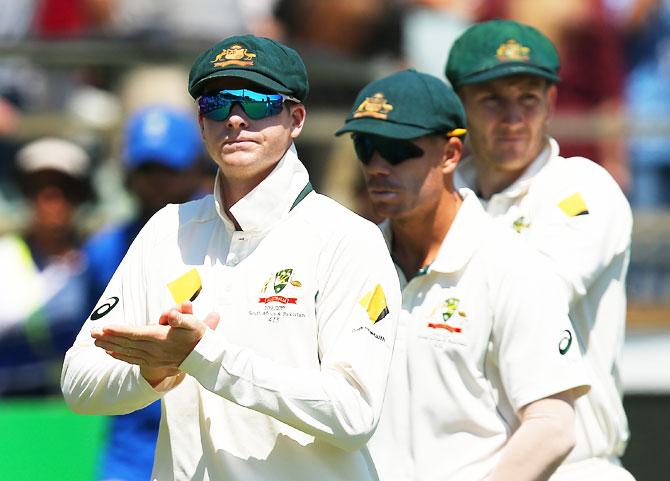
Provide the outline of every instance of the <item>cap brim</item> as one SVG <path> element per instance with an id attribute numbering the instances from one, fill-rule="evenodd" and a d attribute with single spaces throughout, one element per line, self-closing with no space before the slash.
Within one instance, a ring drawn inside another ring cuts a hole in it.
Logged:
<path id="1" fill-rule="evenodd" d="M 279 83 L 258 72 L 240 69 L 226 69 L 215 72 L 200 80 L 189 89 L 189 92 L 194 99 L 201 95 L 205 85 L 213 79 L 226 77 L 246 79 L 258 85 L 277 93 L 288 94 L 292 94 L 286 87 Z"/>
<path id="2" fill-rule="evenodd" d="M 503 64 L 494 68 L 472 74 L 462 79 L 458 82 L 457 86 L 483 82 L 493 80 L 504 77 L 527 74 L 542 77 L 553 82 L 560 82 L 560 77 L 556 74 L 543 68 L 523 63 L 517 64 Z"/>
<path id="3" fill-rule="evenodd" d="M 348 132 L 357 132 L 371 134 L 386 137 L 407 140 L 429 135 L 435 132 L 425 128 L 369 118 L 363 118 L 359 119 L 353 119 L 346 122 L 334 135 L 338 136 Z"/>

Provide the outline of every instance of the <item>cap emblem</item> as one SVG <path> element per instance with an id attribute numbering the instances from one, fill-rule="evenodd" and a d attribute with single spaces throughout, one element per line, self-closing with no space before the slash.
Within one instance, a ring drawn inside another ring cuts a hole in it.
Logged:
<path id="1" fill-rule="evenodd" d="M 393 106 L 388 102 L 383 93 L 376 93 L 371 97 L 367 97 L 358 107 L 354 113 L 353 118 L 367 117 L 371 117 L 384 120 L 388 118 L 388 113 L 393 110 Z"/>
<path id="2" fill-rule="evenodd" d="M 496 51 L 496 56 L 498 60 L 502 62 L 511 61 L 527 61 L 529 58 L 530 48 L 524 46 L 515 40 L 511 39 L 506 42 L 501 44 Z"/>
<path id="3" fill-rule="evenodd" d="M 242 45 L 238 44 L 234 44 L 229 47 L 222 50 L 214 59 L 211 63 L 216 67 L 225 67 L 231 65 L 246 66 L 250 66 L 254 65 L 253 59 L 256 57 L 256 54 L 250 52 Z"/>

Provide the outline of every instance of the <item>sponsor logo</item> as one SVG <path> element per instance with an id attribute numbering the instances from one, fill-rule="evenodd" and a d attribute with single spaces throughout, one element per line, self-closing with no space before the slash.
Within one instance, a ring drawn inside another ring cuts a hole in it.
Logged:
<path id="1" fill-rule="evenodd" d="M 583 198 L 580 193 L 575 193 L 559 202 L 558 206 L 563 213 L 570 217 L 585 215 L 589 214 L 589 211 L 585 202 Z"/>
<path id="2" fill-rule="evenodd" d="M 200 293 L 202 289 L 202 282 L 197 269 L 193 268 L 173 281 L 167 284 L 167 286 L 176 304 L 179 305 L 186 301 L 194 301 Z"/>
<path id="3" fill-rule="evenodd" d="M 498 60 L 502 62 L 513 61 L 528 61 L 530 52 L 530 48 L 524 46 L 514 39 L 511 39 L 506 42 L 501 44 L 496 51 L 496 56 Z"/>
<path id="4" fill-rule="evenodd" d="M 210 62 L 216 67 L 225 67 L 230 65 L 243 66 L 251 66 L 255 64 L 253 60 L 257 54 L 249 52 L 247 48 L 240 44 L 234 44 L 224 49 Z"/>
<path id="5" fill-rule="evenodd" d="M 360 326 L 362 327 L 355 328 L 352 330 L 352 334 L 353 333 L 364 331 L 368 332 L 371 335 L 377 339 L 383 341 L 381 342 L 385 342 L 385 337 L 372 331 L 369 327 L 365 326 Z"/>
<path id="6" fill-rule="evenodd" d="M 389 312 L 385 295 L 380 284 L 377 284 L 372 290 L 367 293 L 359 300 L 359 304 L 365 309 L 368 317 L 373 324 L 383 319 Z"/>
<path id="7" fill-rule="evenodd" d="M 358 107 L 354 113 L 353 118 L 370 117 L 385 120 L 388 118 L 388 113 L 393 110 L 393 106 L 388 102 L 383 93 L 376 93 L 371 97 L 367 97 Z"/>
<path id="8" fill-rule="evenodd" d="M 95 321 L 103 317 L 109 313 L 119 302 L 119 298 L 115 296 L 109 297 L 111 298 L 106 299 L 104 303 L 97 307 L 93 312 L 90 317 L 90 321 Z"/>
<path id="9" fill-rule="evenodd" d="M 567 353 L 571 346 L 573 338 L 570 330 L 563 330 L 563 335 L 559 341 L 558 346 L 559 354 L 564 355 Z"/>

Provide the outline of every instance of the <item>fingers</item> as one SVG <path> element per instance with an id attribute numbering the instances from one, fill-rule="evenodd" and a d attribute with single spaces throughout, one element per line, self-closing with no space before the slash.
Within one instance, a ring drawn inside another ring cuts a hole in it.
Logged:
<path id="1" fill-rule="evenodd" d="M 182 313 L 175 309 L 172 309 L 168 314 L 168 325 L 175 328 L 190 328 L 192 325 L 195 318 L 191 313 L 186 314 Z"/>
<path id="2" fill-rule="evenodd" d="M 212 312 L 207 315 L 207 316 L 203 321 L 210 329 L 215 330 L 220 320 L 220 316 L 217 312 Z"/>
<path id="3" fill-rule="evenodd" d="M 150 354 L 147 350 L 143 349 L 143 345 L 136 342 L 130 345 L 122 339 L 101 338 L 96 340 L 94 344 L 106 351 L 109 351 L 140 359 L 146 359 Z"/>
<path id="4" fill-rule="evenodd" d="M 180 309 L 183 314 L 193 314 L 193 307 L 191 302 L 190 301 L 186 301 L 181 304 Z"/>
<path id="5" fill-rule="evenodd" d="M 170 313 L 175 310 L 184 314 L 193 314 L 193 307 L 191 301 L 184 301 L 181 305 L 173 307 L 169 310 L 162 313 L 159 319 L 159 325 L 170 325 L 169 320 Z"/>

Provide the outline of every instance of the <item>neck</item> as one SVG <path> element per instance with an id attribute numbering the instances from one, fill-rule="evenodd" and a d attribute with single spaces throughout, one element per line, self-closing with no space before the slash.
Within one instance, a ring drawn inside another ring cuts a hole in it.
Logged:
<path id="1" fill-rule="evenodd" d="M 242 230 L 237 220 L 235 219 L 230 210 L 237 202 L 247 195 L 263 181 L 272 171 L 276 167 L 276 163 L 264 171 L 255 174 L 251 176 L 243 177 L 235 177 L 219 172 L 219 187 L 225 213 L 234 223 L 236 230 Z"/>
<path id="2" fill-rule="evenodd" d="M 549 145 L 548 139 L 545 139 L 537 148 L 530 161 L 516 160 L 517 169 L 513 167 L 508 170 L 501 170 L 496 163 L 482 160 L 475 152 L 473 156 L 473 162 L 476 173 L 476 186 L 478 190 L 478 196 L 486 200 L 490 199 L 493 195 L 502 191 L 509 187 L 521 177 L 528 168 Z"/>
<path id="3" fill-rule="evenodd" d="M 405 218 L 396 218 L 391 220 L 391 227 L 393 235 L 392 256 L 409 280 L 421 269 L 428 266 L 435 258 L 448 231 L 451 226 L 462 203 L 462 199 L 457 191 L 445 191 L 438 204 L 433 208 L 412 215 Z"/>
<path id="4" fill-rule="evenodd" d="M 514 183 L 524 172 L 526 168 L 516 171 L 503 171 L 491 169 L 484 165 L 478 165 L 475 161 L 475 167 L 477 171 L 477 182 L 478 196 L 484 199 L 488 200 L 495 194 L 502 191 Z"/>

